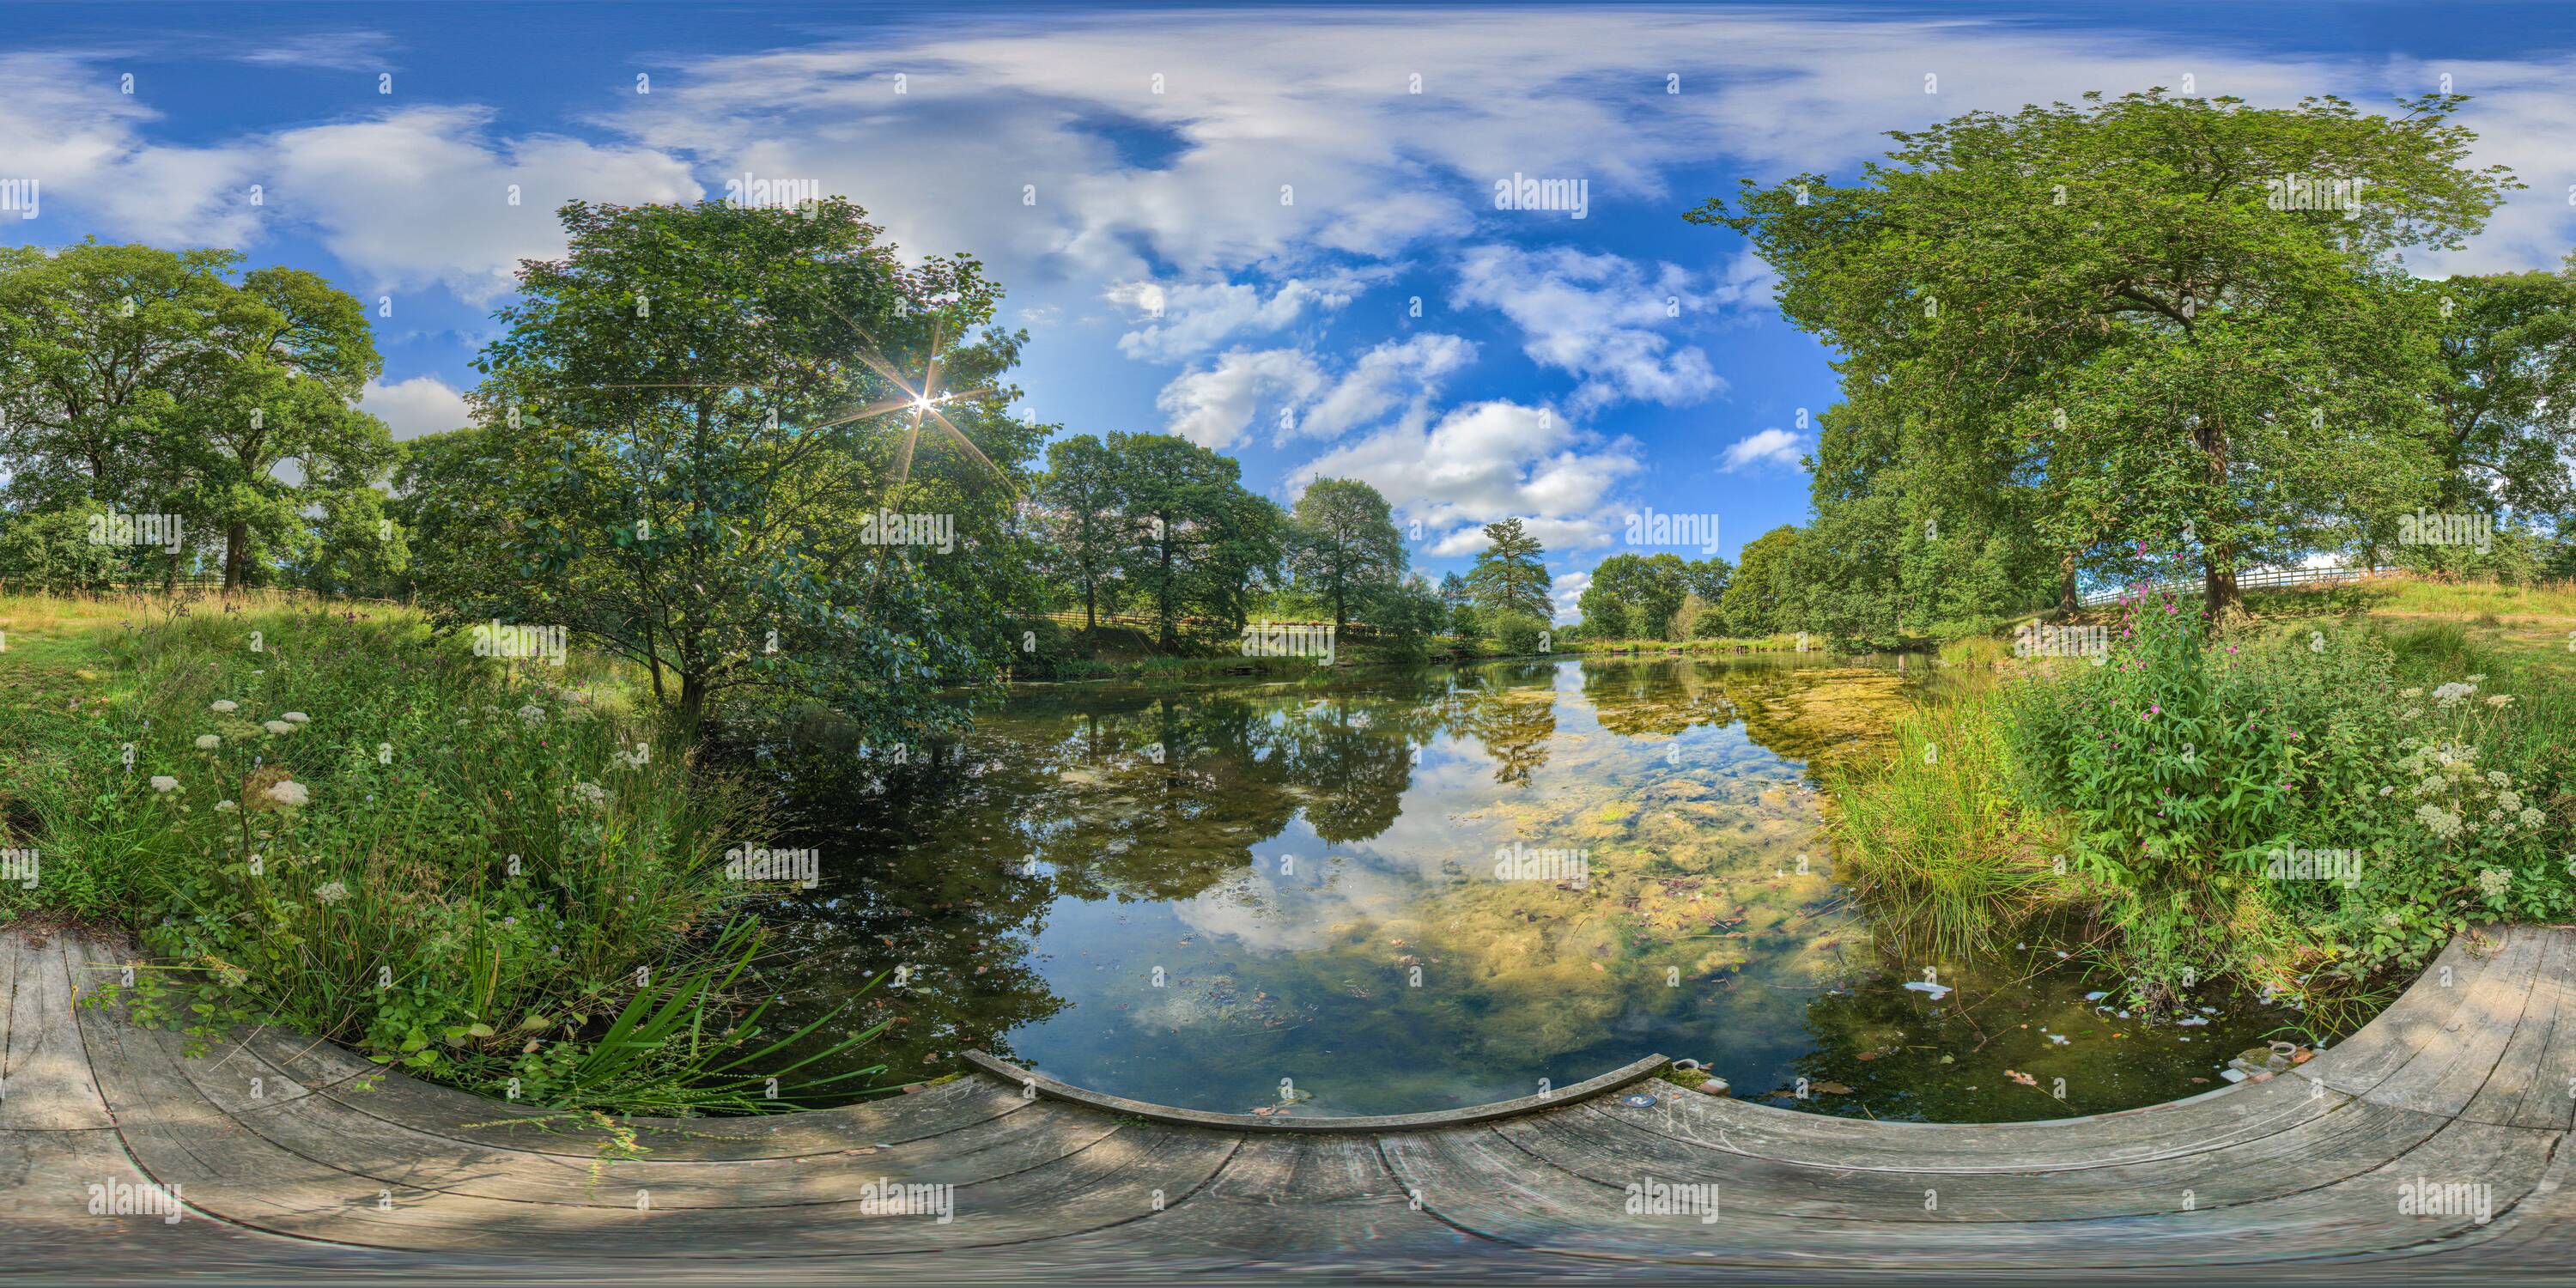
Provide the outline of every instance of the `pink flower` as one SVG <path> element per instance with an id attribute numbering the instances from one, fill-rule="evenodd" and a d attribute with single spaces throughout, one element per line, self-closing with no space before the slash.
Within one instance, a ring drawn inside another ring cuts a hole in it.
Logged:
<path id="1" fill-rule="evenodd" d="M 2161 711 L 2160 704 L 2151 704 L 2149 715 L 2160 715 Z"/>

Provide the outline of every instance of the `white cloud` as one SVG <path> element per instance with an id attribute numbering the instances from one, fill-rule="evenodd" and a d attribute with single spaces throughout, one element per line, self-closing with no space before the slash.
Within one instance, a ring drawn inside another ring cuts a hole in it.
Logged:
<path id="1" fill-rule="evenodd" d="M 1348 373 L 1294 424 L 1297 436 L 1330 439 L 1373 422 L 1401 404 L 1409 405 L 1416 417 L 1427 415 L 1442 378 L 1459 370 L 1475 358 L 1476 345 L 1457 336 L 1424 332 L 1400 342 L 1385 342 L 1363 354 Z"/>
<path id="2" fill-rule="evenodd" d="M 1553 576 L 1551 588 L 1551 601 L 1555 609 L 1555 620 L 1560 626 L 1580 621 L 1581 615 L 1578 605 L 1579 598 L 1590 586 L 1593 574 L 1587 570 L 1562 572 Z"/>
<path id="3" fill-rule="evenodd" d="M 1571 402 L 1579 413 L 1623 398 L 1678 405 L 1699 401 L 1727 387 L 1698 348 L 1675 346 L 1665 330 L 1679 325 L 1677 313 L 1701 307 L 1709 299 L 1688 272 L 1668 263 L 1649 268 L 1613 254 L 1590 254 L 1562 246 L 1533 252 L 1506 245 L 1485 245 L 1466 252 L 1459 265 L 1459 302 L 1498 308 L 1524 332 L 1526 355 L 1541 364 L 1582 378 Z"/>
<path id="4" fill-rule="evenodd" d="M 1577 430 L 1563 415 L 1506 401 L 1487 401 L 1456 408 L 1429 425 L 1406 419 L 1313 460 L 1294 473 L 1293 483 L 1324 477 L 1359 478 L 1377 488 L 1408 522 L 1422 522 L 1434 558 L 1471 554 L 1486 547 L 1481 525 L 1514 516 L 1552 552 L 1608 545 L 1615 519 L 1605 501 L 1615 486 L 1644 469 L 1636 442 Z"/>
<path id="5" fill-rule="evenodd" d="M 1803 436 L 1773 426 L 1751 434 L 1730 445 L 1722 457 L 1722 472 L 1733 473 L 1764 464 L 1798 467 L 1807 446 Z"/>
<path id="6" fill-rule="evenodd" d="M 1240 333 L 1273 333 L 1293 324 L 1310 311 L 1336 311 L 1349 303 L 1358 284 L 1348 279 L 1316 282 L 1290 277 L 1265 299 L 1257 285 L 1223 282 L 1166 286 L 1146 281 L 1117 283 L 1105 295 L 1110 301 L 1146 315 L 1143 324 L 1121 336 L 1118 348 L 1128 357 L 1151 361 L 1178 361 L 1209 350 Z"/>
<path id="7" fill-rule="evenodd" d="M 422 375 L 388 384 L 371 379 L 361 391 L 360 408 L 384 421 L 397 441 L 465 427 L 470 421 L 469 407 L 461 392 L 434 376 Z"/>
<path id="8" fill-rule="evenodd" d="M 1331 439 L 1376 421 L 1401 405 L 1417 420 L 1427 417 L 1441 379 L 1474 359 L 1475 345 L 1456 336 L 1425 332 L 1402 341 L 1384 342 L 1364 354 L 1336 379 L 1315 356 L 1301 349 L 1229 349 L 1208 368 L 1192 367 L 1160 390 L 1156 406 L 1168 417 L 1167 431 L 1214 449 L 1224 450 L 1242 439 L 1265 404 L 1288 414 L 1279 423 L 1278 441 L 1301 437 Z"/>
<path id="9" fill-rule="evenodd" d="M 392 69 L 388 58 L 393 39 L 385 32 L 359 31 L 289 35 L 264 34 L 232 56 L 239 61 L 258 65 L 319 68 L 346 71 L 384 72 Z"/>
<path id="10" fill-rule="evenodd" d="M 470 302 L 487 302 L 512 289 L 519 259 L 560 257 L 567 244 L 554 208 L 569 199 L 622 203 L 695 201 L 705 192 L 680 162 L 647 149 L 599 145 L 563 136 L 493 137 L 488 130 L 492 113 L 480 108 L 422 107 L 389 112 L 370 120 L 287 130 L 270 141 L 271 201 L 285 216 L 312 222 L 335 255 L 366 276 L 366 289 L 377 292 L 442 284 Z"/>
<path id="11" fill-rule="evenodd" d="M 1221 355 L 1212 369 L 1193 369 L 1174 379 L 1157 395 L 1156 406 L 1169 418 L 1166 431 L 1215 450 L 1225 450 L 1242 438 L 1263 399 L 1283 398 L 1292 405 L 1312 397 L 1324 388 L 1328 379 L 1313 359 L 1299 349 L 1249 350 L 1238 348 Z"/>

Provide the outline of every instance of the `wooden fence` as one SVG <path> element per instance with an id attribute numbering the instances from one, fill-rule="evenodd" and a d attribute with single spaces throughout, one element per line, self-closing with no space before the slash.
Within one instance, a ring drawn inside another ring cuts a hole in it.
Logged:
<path id="1" fill-rule="evenodd" d="M 2381 566 L 2364 569 L 2338 567 L 2326 568 L 2249 569 L 2238 572 L 2237 585 L 2240 591 L 2257 589 L 2354 582 L 2397 574 L 2404 570 Z M 2147 592 L 2198 591 L 2205 585 L 2201 576 L 2167 579 L 2145 586 Z M 2133 591 L 2131 586 L 2117 586 L 2082 596 L 2079 601 L 2083 607 L 2095 607 L 2114 602 L 2122 595 Z"/>

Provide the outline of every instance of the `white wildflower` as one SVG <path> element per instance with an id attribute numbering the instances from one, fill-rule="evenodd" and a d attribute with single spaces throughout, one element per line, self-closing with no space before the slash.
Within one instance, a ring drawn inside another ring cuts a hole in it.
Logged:
<path id="1" fill-rule="evenodd" d="M 2490 868 L 2480 873 L 2477 879 L 2477 883 L 2481 891 L 2489 900 L 2501 899 L 2511 887 L 2512 874 L 2504 869 Z"/>
<path id="2" fill-rule="evenodd" d="M 2454 682 L 2442 685 L 2435 689 L 2433 695 L 2439 705 L 2446 710 L 2453 708 L 2475 693 L 2475 684 Z"/>
<path id="3" fill-rule="evenodd" d="M 573 795 L 584 803 L 593 806 L 603 806 L 609 798 L 609 793 L 599 785 L 587 782 L 576 782 L 570 789 Z"/>
<path id="4" fill-rule="evenodd" d="M 2448 840 L 2458 835 L 2462 827 L 2461 817 L 2435 804 L 2427 803 L 2416 809 L 2415 818 L 2441 839 Z"/>
<path id="5" fill-rule="evenodd" d="M 531 726 L 541 724 L 546 720 L 547 714 L 544 709 L 534 704 L 527 704 L 518 709 L 517 716 L 524 723 Z"/>
<path id="6" fill-rule="evenodd" d="M 288 780 L 281 780 L 267 789 L 266 796 L 281 806 L 299 807 L 309 803 L 309 791 L 304 785 Z"/>
<path id="7" fill-rule="evenodd" d="M 231 812 L 238 808 L 237 803 L 231 800 L 218 801 L 213 808 L 217 812 Z"/>
<path id="8" fill-rule="evenodd" d="M 238 710 L 238 704 L 230 700 L 217 700 L 210 704 L 210 710 L 219 713 L 230 713 Z"/>
<path id="9" fill-rule="evenodd" d="M 307 714 L 300 711 L 287 711 L 280 718 L 285 721 L 298 725 L 307 723 L 311 720 Z"/>
<path id="10" fill-rule="evenodd" d="M 156 792 L 167 793 L 176 789 L 179 781 L 174 777 L 163 775 L 155 775 L 150 780 L 150 785 Z"/>
<path id="11" fill-rule="evenodd" d="M 213 750 L 219 748 L 221 744 L 221 739 L 219 735 L 211 734 L 198 735 L 195 741 L 195 747 L 200 750 Z"/>
<path id="12" fill-rule="evenodd" d="M 347 897 L 348 891 L 345 885 L 337 880 L 333 880 L 316 889 L 315 896 L 318 901 L 326 905 L 336 904 Z"/>
<path id="13" fill-rule="evenodd" d="M 282 720 L 271 720 L 264 723 L 262 727 L 271 735 L 276 736 L 288 735 L 295 731 L 296 726 Z"/>

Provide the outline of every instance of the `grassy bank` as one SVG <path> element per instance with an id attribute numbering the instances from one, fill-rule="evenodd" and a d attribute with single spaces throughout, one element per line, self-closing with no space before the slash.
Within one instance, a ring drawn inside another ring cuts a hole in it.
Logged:
<path id="1" fill-rule="evenodd" d="M 406 611 L 255 602 L 246 605 L 1 600 L 0 817 L 8 848 L 35 852 L 31 879 L 0 887 L 0 917 L 67 920 L 130 931 L 156 962 L 128 992 L 142 1017 L 204 1031 L 267 1022 L 335 1038 L 385 1063 L 469 1090 L 572 1110 L 679 1113 L 771 1110 L 760 1051 L 770 1038 L 729 993 L 760 940 L 733 905 L 749 891 L 724 879 L 722 851 L 745 835 L 750 803 L 631 713 L 604 668 L 494 662 Z"/>
<path id="2" fill-rule="evenodd" d="M 2552 600 L 2502 588 L 2420 587 L 2375 585 L 2367 599 L 2264 597 L 2252 619 L 2211 633 L 2188 602 L 2157 596 L 2091 617 L 2109 644 L 2104 659 L 2013 659 L 2008 646 L 1944 653 L 1977 681 L 1952 686 L 1908 723 L 1895 754 L 1836 783 L 1841 870 L 1889 917 L 1894 933 L 1958 945 L 2023 932 L 2041 911 L 2077 911 L 2108 964 L 2136 982 L 2141 1004 L 2169 1003 L 2201 982 L 2227 976 L 2324 1008 L 2365 995 L 2393 972 L 2415 966 L 2465 926 L 2501 920 L 2563 920 L 2576 908 L 2576 692 Z M 2489 610 L 2508 596 L 2532 610 L 2525 621 Z"/>

